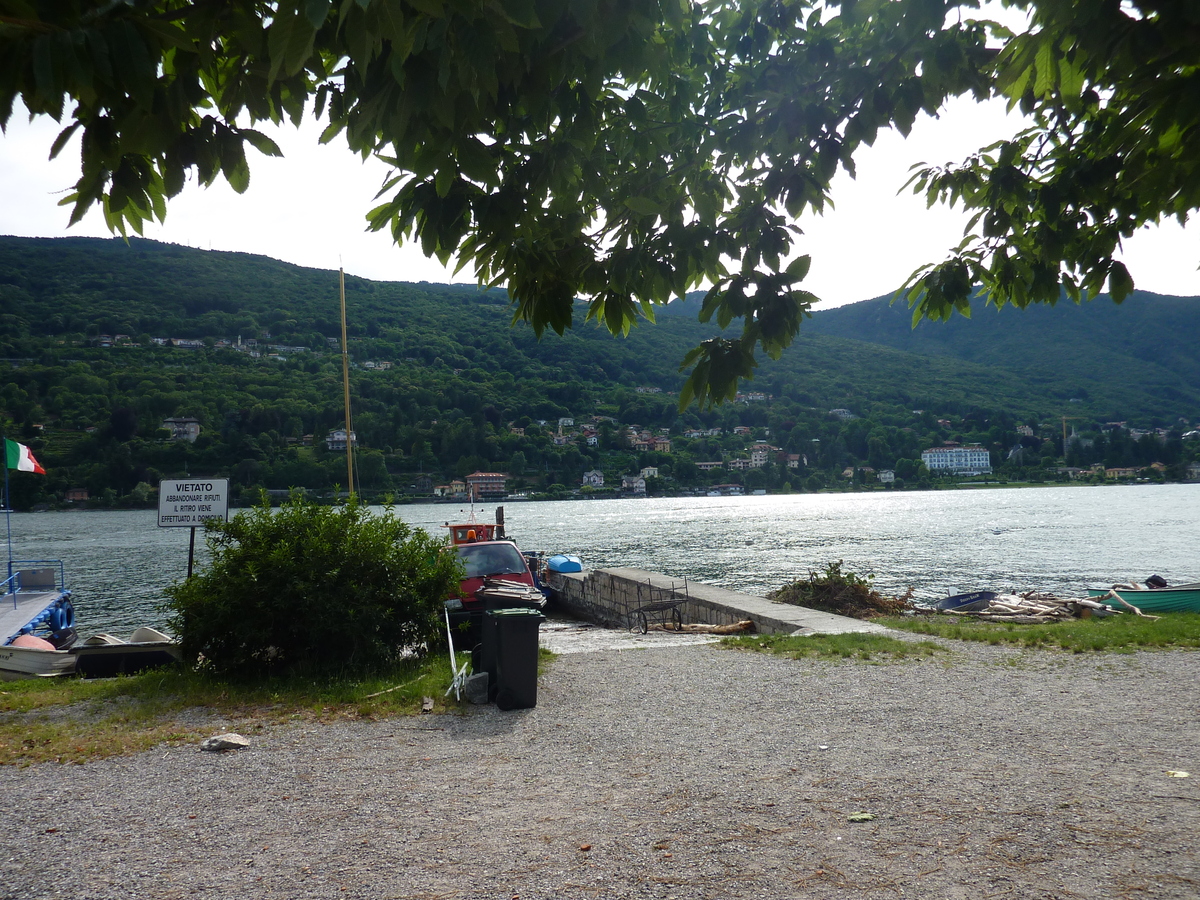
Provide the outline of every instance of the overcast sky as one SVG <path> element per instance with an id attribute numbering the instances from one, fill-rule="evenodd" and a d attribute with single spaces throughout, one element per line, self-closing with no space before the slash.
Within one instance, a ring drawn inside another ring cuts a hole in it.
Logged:
<path id="1" fill-rule="evenodd" d="M 165 226 L 147 226 L 146 237 L 201 248 L 261 254 L 305 266 L 332 270 L 343 264 L 348 273 L 376 280 L 472 282 L 469 269 L 454 277 L 435 260 L 425 259 L 417 246 L 395 247 L 387 234 L 365 232 L 365 215 L 388 169 L 380 162 L 362 160 L 339 143 L 323 147 L 317 144 L 318 127 L 307 123 L 302 129 L 259 127 L 273 136 L 285 152 L 285 159 L 265 158 L 249 147 L 251 183 L 246 195 L 236 195 L 222 179 L 206 190 L 192 183 L 170 203 Z M 1014 132 L 1017 126 L 1000 104 L 979 105 L 965 99 L 952 105 L 939 119 L 921 119 L 908 139 L 887 132 L 859 156 L 856 181 L 841 173 L 833 185 L 836 210 L 803 219 L 800 252 L 812 254 L 813 266 L 804 285 L 830 306 L 872 298 L 894 291 L 921 264 L 941 260 L 962 235 L 964 214 L 940 206 L 927 210 L 923 198 L 899 192 L 913 163 L 958 161 L 977 148 Z M 0 143 L 0 234 L 28 236 L 109 235 L 97 210 L 68 230 L 69 208 L 56 205 L 78 177 L 78 140 L 51 163 L 47 155 L 60 126 L 46 117 L 29 124 L 23 111 L 16 111 Z M 1142 232 L 1126 244 L 1124 257 L 1139 289 L 1189 296 L 1200 295 L 1200 228 L 1194 222 L 1185 230 L 1173 222 Z"/>

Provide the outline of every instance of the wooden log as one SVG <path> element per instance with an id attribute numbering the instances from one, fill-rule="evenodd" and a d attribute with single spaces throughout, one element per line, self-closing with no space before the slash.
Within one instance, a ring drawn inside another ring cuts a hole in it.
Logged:
<path id="1" fill-rule="evenodd" d="M 1126 601 L 1114 590 L 1110 590 L 1104 597 L 1114 599 L 1122 605 L 1135 613 L 1140 617 L 1146 618 L 1152 620 L 1157 620 L 1162 617 L 1146 614 L 1136 607 Z"/>
<path id="2" fill-rule="evenodd" d="M 685 624 L 676 630 L 673 623 L 661 624 L 653 624 L 649 626 L 649 630 L 670 632 L 675 633 L 681 632 L 685 633 L 727 635 L 756 631 L 753 620 L 748 619 L 733 623 L 720 625 L 700 623 L 693 623 Z"/>

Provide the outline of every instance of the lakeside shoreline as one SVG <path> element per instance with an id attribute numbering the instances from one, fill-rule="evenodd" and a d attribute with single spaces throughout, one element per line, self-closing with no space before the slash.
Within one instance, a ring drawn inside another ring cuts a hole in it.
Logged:
<path id="1" fill-rule="evenodd" d="M 1163 487 L 1173 485 L 1200 484 L 1194 481 L 1085 482 L 1068 481 L 1064 482 L 961 482 L 950 485 L 905 488 L 896 490 L 878 486 L 810 491 L 722 494 L 721 497 L 774 497 L 865 495 L 909 495 L 964 490 L 988 490 L 1106 487 Z M 712 499 L 712 494 L 695 492 L 647 494 L 604 494 L 581 496 L 508 497 L 478 502 L 480 506 L 492 505 L 620 500 Z M 140 507 L 68 506 L 10 510 L 15 513 L 78 512 L 125 512 L 156 511 L 157 504 Z M 373 500 L 367 503 L 369 507 L 428 505 L 460 505 L 472 502 L 467 498 L 406 497 L 395 498 L 389 503 Z M 335 498 L 312 495 L 308 498 L 322 505 L 346 501 L 345 496 Z M 228 508 L 232 511 L 254 508 L 231 501 Z M 273 501 L 283 502 L 286 498 L 272 497 Z"/>

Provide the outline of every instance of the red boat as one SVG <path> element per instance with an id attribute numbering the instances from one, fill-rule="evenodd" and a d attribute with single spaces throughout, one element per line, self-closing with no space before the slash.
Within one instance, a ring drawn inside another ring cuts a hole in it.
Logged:
<path id="1" fill-rule="evenodd" d="M 465 632 L 465 644 L 468 648 L 478 642 L 484 613 L 491 609 L 518 608 L 544 609 L 547 602 L 525 558 L 514 542 L 505 538 L 502 508 L 497 508 L 497 523 L 479 523 L 473 520 L 459 524 L 446 523 L 454 550 L 464 562 L 465 576 L 460 584 L 461 609 L 450 609 L 450 625 L 457 635 Z"/>

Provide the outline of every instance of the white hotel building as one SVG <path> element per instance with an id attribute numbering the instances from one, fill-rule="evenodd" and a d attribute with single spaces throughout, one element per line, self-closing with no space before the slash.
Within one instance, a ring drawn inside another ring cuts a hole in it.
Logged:
<path id="1" fill-rule="evenodd" d="M 970 444 L 963 446 L 946 446 L 928 449 L 922 452 L 921 460 L 932 474 L 945 473 L 978 475 L 991 473 L 990 453 L 979 444 Z"/>

